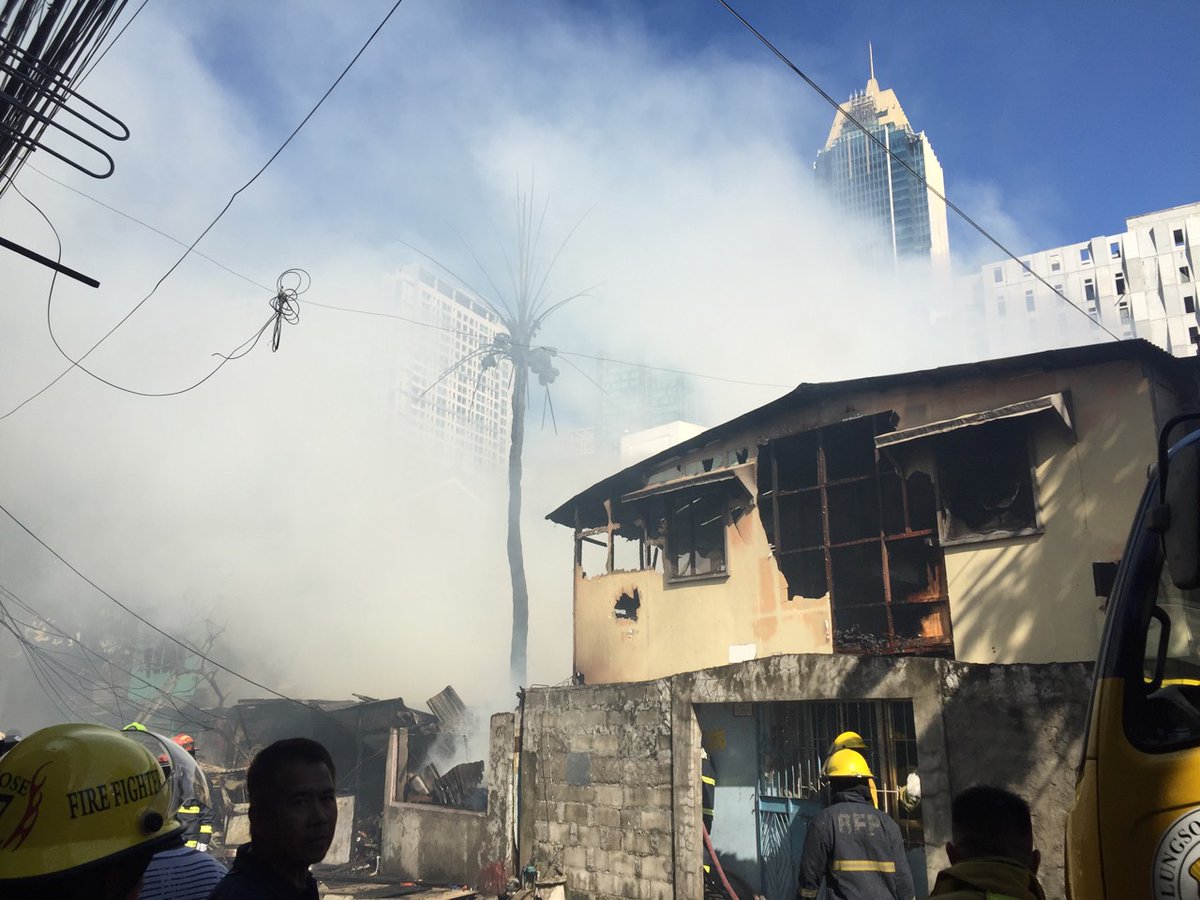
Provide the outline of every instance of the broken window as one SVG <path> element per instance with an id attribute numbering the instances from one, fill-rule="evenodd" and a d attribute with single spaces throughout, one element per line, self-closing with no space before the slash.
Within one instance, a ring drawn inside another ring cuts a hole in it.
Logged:
<path id="1" fill-rule="evenodd" d="M 760 447 L 758 475 L 762 520 L 791 597 L 830 598 L 835 650 L 842 652 L 900 652 L 949 650 L 952 646 L 943 554 L 937 542 L 936 500 L 931 476 L 923 472 L 902 473 L 875 450 L 875 435 L 893 430 L 894 414 L 884 412 L 774 440 Z"/>
<path id="2" fill-rule="evenodd" d="M 1001 537 L 1033 532 L 1038 528 L 1027 424 L 1019 419 L 1008 419 L 954 430 L 938 436 L 936 445 L 943 543 Z"/>
<path id="3" fill-rule="evenodd" d="M 723 574 L 726 570 L 725 539 L 725 495 L 723 491 L 701 493 L 671 498 L 667 520 L 667 559 L 670 579 L 681 579 Z"/>
<path id="4" fill-rule="evenodd" d="M 616 618 L 637 621 L 640 604 L 640 596 L 637 587 L 630 591 L 621 593 L 614 605 L 614 614 Z"/>

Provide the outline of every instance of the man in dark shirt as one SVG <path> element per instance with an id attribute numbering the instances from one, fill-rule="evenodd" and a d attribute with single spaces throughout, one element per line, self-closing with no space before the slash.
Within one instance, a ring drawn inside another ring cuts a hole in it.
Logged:
<path id="1" fill-rule="evenodd" d="M 832 790 L 832 803 L 812 819 L 808 826 L 801 861 L 798 896 L 807 900 L 817 897 L 823 881 L 831 900 L 913 900 L 914 888 L 898 825 L 885 813 L 875 808 L 871 795 L 871 773 L 865 759 L 856 750 L 842 749 L 831 755 L 826 768 Z"/>
<path id="2" fill-rule="evenodd" d="M 247 785 L 251 842 L 239 847 L 232 869 L 212 894 L 210 900 L 317 900 L 318 888 L 308 866 L 323 860 L 330 846 L 336 825 L 335 768 L 329 753 L 320 743 L 304 738 L 289 738 L 270 745 L 255 756 L 247 772 Z"/>

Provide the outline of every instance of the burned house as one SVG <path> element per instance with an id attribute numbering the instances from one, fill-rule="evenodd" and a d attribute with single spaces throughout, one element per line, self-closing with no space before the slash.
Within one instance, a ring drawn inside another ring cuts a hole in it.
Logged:
<path id="1" fill-rule="evenodd" d="M 1126 341 L 908 373 L 801 386 L 780 398 L 603 479 L 547 516 L 575 531 L 574 667 L 588 683 L 641 680 L 783 653 L 913 654 L 984 663 L 1081 661 L 1093 658 L 1104 615 L 1093 574 L 1117 559 L 1155 447 L 1157 429 L 1174 411 L 1196 398 L 1195 367 L 1143 341 Z"/>

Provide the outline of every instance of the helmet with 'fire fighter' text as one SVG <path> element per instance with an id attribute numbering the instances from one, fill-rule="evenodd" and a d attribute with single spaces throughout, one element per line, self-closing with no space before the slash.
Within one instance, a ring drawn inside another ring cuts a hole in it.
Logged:
<path id="1" fill-rule="evenodd" d="M 179 799 L 154 754 L 124 733 L 96 724 L 61 724 L 36 731 L 0 759 L 0 894 L 7 894 L 3 884 L 69 875 L 137 851 L 152 852 L 178 844 L 183 827 L 175 817 Z"/>

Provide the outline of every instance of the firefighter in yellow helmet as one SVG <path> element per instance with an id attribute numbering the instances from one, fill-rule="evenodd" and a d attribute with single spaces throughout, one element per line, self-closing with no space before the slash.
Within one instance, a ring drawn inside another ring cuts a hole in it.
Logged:
<path id="1" fill-rule="evenodd" d="M 124 900 L 136 897 L 142 874 L 154 853 L 179 844 L 182 827 L 173 814 L 179 802 L 155 755 L 120 732 L 100 725 L 64 724 L 42 729 L 30 735 L 0 760 L 0 895 L 7 900 L 49 896 L 63 900 Z"/>
<path id="2" fill-rule="evenodd" d="M 825 771 L 833 791 L 830 804 L 808 823 L 801 859 L 798 893 L 799 898 L 816 898 L 823 883 L 829 897 L 863 900 L 913 900 L 914 887 L 899 828 L 895 821 L 872 805 L 869 786 L 872 773 L 864 757 L 858 751 L 846 748 L 835 751 L 826 763 Z"/>
<path id="3" fill-rule="evenodd" d="M 839 750 L 848 749 L 856 751 L 864 755 L 867 749 L 866 743 L 859 733 L 852 731 L 845 731 L 836 736 L 829 748 L 826 763 L 821 773 L 827 778 L 829 777 L 829 762 Z M 879 809 L 878 789 L 873 776 L 868 779 L 872 804 Z"/>

